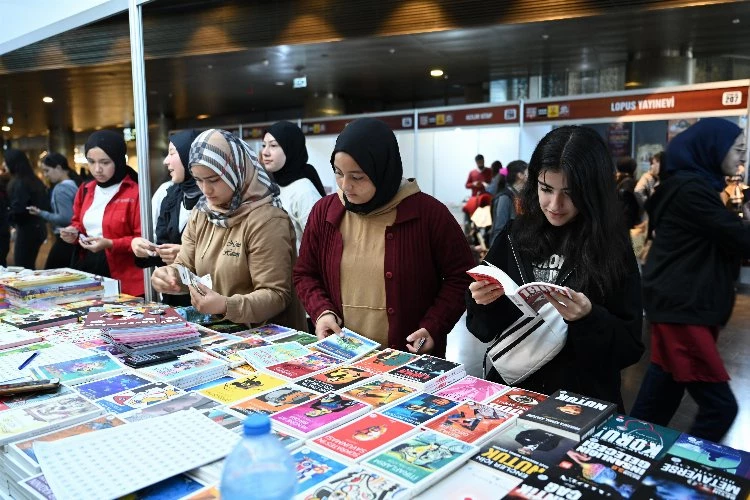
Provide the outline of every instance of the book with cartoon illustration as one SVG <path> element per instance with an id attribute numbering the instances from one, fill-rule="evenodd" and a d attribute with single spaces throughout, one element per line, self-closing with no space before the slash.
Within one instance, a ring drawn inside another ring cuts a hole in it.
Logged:
<path id="1" fill-rule="evenodd" d="M 174 360 L 138 369 L 140 373 L 149 378 L 166 382 L 182 389 L 222 377 L 227 374 L 228 366 L 225 362 L 203 353 L 197 352 L 189 352 Z"/>
<path id="2" fill-rule="evenodd" d="M 58 307 L 52 307 L 43 309 L 35 309 L 24 307 L 14 307 L 4 311 L 0 318 L 2 322 L 9 324 L 23 330 L 37 330 L 52 326 L 70 323 L 78 322 L 78 314 L 74 312 Z"/>
<path id="3" fill-rule="evenodd" d="M 227 362 L 232 368 L 246 363 L 246 360 L 237 353 L 242 350 L 255 348 L 270 345 L 270 343 L 260 337 L 255 336 L 242 339 L 242 340 L 225 342 L 208 347 L 204 350 L 209 354 L 213 355 Z"/>
<path id="4" fill-rule="evenodd" d="M 520 415 L 528 411 L 545 400 L 547 396 L 539 393 L 515 387 L 512 387 L 506 392 L 490 400 L 489 404 L 495 405 L 505 412 Z"/>
<path id="5" fill-rule="evenodd" d="M 427 423 L 425 427 L 449 436 L 467 443 L 478 445 L 486 441 L 496 434 L 514 424 L 515 415 L 503 412 L 496 407 L 472 401 L 465 401 L 436 419 Z"/>
<path id="6" fill-rule="evenodd" d="M 367 379 L 362 383 L 345 389 L 340 393 L 371 405 L 375 408 L 380 410 L 395 404 L 404 398 L 416 394 L 418 390 L 410 386 L 382 375 L 380 376 Z"/>
<path id="7" fill-rule="evenodd" d="M 302 387 L 321 393 L 336 391 L 343 389 L 352 385 L 370 378 L 372 374 L 360 368 L 356 368 L 351 366 L 339 366 L 332 369 L 328 370 L 295 382 Z"/>
<path id="8" fill-rule="evenodd" d="M 510 389 L 509 387 L 502 384 L 492 382 L 469 375 L 462 379 L 435 393 L 435 395 L 442 396 L 458 402 L 462 402 L 468 400 L 485 403 Z"/>
<path id="9" fill-rule="evenodd" d="M 330 479 L 347 468 L 348 464 L 321 450 L 314 450 L 307 446 L 303 446 L 292 453 L 292 458 L 296 465 L 297 477 L 298 483 L 296 495 L 303 495 L 317 485 Z"/>
<path id="10" fill-rule="evenodd" d="M 36 333 L 43 337 L 48 342 L 53 344 L 76 343 L 88 342 L 94 340 L 101 340 L 101 329 L 87 329 L 80 323 L 66 323 L 66 324 L 49 327 L 38 330 Z"/>
<path id="11" fill-rule="evenodd" d="M 459 467 L 476 451 L 477 447 L 438 433 L 427 430 L 391 444 L 383 451 L 364 461 L 365 465 L 392 477 L 410 489 L 410 494 L 415 494 L 438 481 Z"/>
<path id="12" fill-rule="evenodd" d="M 187 325 L 187 321 L 171 307 L 155 305 L 145 305 L 111 305 L 91 308 L 83 323 L 86 328 L 110 328 L 114 329 L 123 328 L 159 327 L 170 325 Z"/>
<path id="13" fill-rule="evenodd" d="M 230 406 L 230 410 L 247 415 L 251 413 L 264 413 L 268 415 L 274 414 L 310 401 L 320 396 L 320 394 L 292 385 L 286 385 Z"/>
<path id="14" fill-rule="evenodd" d="M 428 355 L 423 355 L 412 362 L 389 372 L 389 376 L 395 377 L 425 392 L 433 393 L 442 389 L 462 379 L 466 374 L 463 364 Z"/>
<path id="15" fill-rule="evenodd" d="M 277 344 L 289 342 L 297 342 L 305 346 L 312 344 L 318 341 L 316 336 L 308 333 L 295 331 L 281 337 L 273 336 L 270 342 Z"/>
<path id="16" fill-rule="evenodd" d="M 120 363 L 108 353 L 99 353 L 88 356 L 70 360 L 49 364 L 39 366 L 33 369 L 39 378 L 59 378 L 62 384 L 79 384 L 98 379 L 104 378 L 124 371 L 126 367 Z"/>
<path id="17" fill-rule="evenodd" d="M 305 500 L 338 499 L 353 499 L 401 500 L 411 497 L 409 490 L 400 482 L 380 472 L 366 467 L 354 466 L 349 468 L 330 480 L 308 491 L 304 496 L 298 497 Z"/>
<path id="18" fill-rule="evenodd" d="M 530 282 L 519 286 L 511 277 L 501 269 L 494 266 L 481 264 L 467 271 L 469 275 L 477 281 L 487 281 L 491 284 L 501 285 L 506 295 L 526 317 L 536 317 L 541 307 L 549 302 L 546 295 L 553 292 L 571 298 L 571 293 L 566 287 L 544 282 Z"/>
<path id="19" fill-rule="evenodd" d="M 340 334 L 331 335 L 322 340 L 310 345 L 318 350 L 350 362 L 360 358 L 366 355 L 370 352 L 378 348 L 380 344 L 354 332 L 344 327 Z"/>
<path id="20" fill-rule="evenodd" d="M 385 415 L 407 423 L 414 426 L 419 426 L 439 417 L 458 406 L 458 403 L 445 398 L 440 397 L 429 394 L 418 394 L 401 401 L 397 404 L 380 412 Z"/>
<path id="21" fill-rule="evenodd" d="M 412 362 L 421 356 L 419 355 L 393 349 L 387 348 L 374 355 L 365 358 L 352 365 L 357 367 L 362 368 L 373 373 L 386 373 Z"/>
<path id="22" fill-rule="evenodd" d="M 155 382 L 149 384 L 119 392 L 105 397 L 95 401 L 94 402 L 109 412 L 116 414 L 121 414 L 133 411 L 154 404 L 165 401 L 185 393 L 181 390 L 163 382 Z"/>
<path id="23" fill-rule="evenodd" d="M 625 415 L 615 414 L 605 421 L 602 425 L 591 437 L 601 442 L 610 444 L 626 452 L 631 453 L 650 460 L 661 459 L 668 451 L 681 435 L 679 431 L 640 420 Z"/>
<path id="24" fill-rule="evenodd" d="M 256 368 L 263 368 L 296 358 L 304 356 L 313 352 L 297 342 L 288 342 L 281 344 L 275 344 L 238 351 L 238 355 L 242 357 L 245 361 Z"/>
<path id="25" fill-rule="evenodd" d="M 250 328 L 248 330 L 248 334 L 252 335 L 256 335 L 266 339 L 271 340 L 292 334 L 297 332 L 297 330 L 272 323 L 269 323 L 264 325 Z"/>
<path id="26" fill-rule="evenodd" d="M 153 382 L 132 371 L 129 371 L 83 384 L 75 385 L 73 387 L 76 391 L 85 397 L 92 400 L 103 398 L 122 391 L 129 390 Z"/>
<path id="27" fill-rule="evenodd" d="M 402 439 L 413 433 L 417 432 L 419 428 L 378 413 L 369 413 L 343 426 L 330 431 L 310 441 L 310 446 L 326 450 L 343 460 L 358 462 L 376 453 L 394 441 Z"/>
<path id="28" fill-rule="evenodd" d="M 482 461 L 498 470 L 524 479 L 524 474 L 540 472 L 534 466 L 535 464 L 546 469 L 555 465 L 565 458 L 567 451 L 576 446 L 576 441 L 550 431 L 539 429 L 519 420 L 516 425 L 510 427 L 494 437 L 482 447 L 487 450 L 488 457 L 497 457 L 492 460 Z M 524 461 L 528 461 L 531 465 L 526 465 Z"/>
<path id="29" fill-rule="evenodd" d="M 266 370 L 289 380 L 297 380 L 332 368 L 343 362 L 339 359 L 321 352 L 314 352 L 307 355 L 287 361 L 266 367 Z M 318 391 L 321 392 L 329 392 L 327 391 Z"/>
<path id="30" fill-rule="evenodd" d="M 518 418 L 523 421 L 536 427 L 554 432 L 578 441 L 582 440 L 594 433 L 596 426 L 603 422 L 616 411 L 615 404 L 563 390 L 559 390 Z"/>
<path id="31" fill-rule="evenodd" d="M 370 410 L 370 406 L 350 398 L 334 393 L 328 393 L 301 405 L 282 411 L 271 416 L 272 421 L 281 429 L 290 429 L 292 433 L 298 433 L 307 437 L 312 437 L 322 433 L 333 427 L 340 426 L 349 421 Z"/>
<path id="32" fill-rule="evenodd" d="M 260 372 L 210 387 L 199 391 L 202 394 L 223 404 L 230 404 L 279 387 L 284 385 L 288 382 L 280 378 L 268 374 Z"/>
<path id="33" fill-rule="evenodd" d="M 218 406 L 219 403 L 198 393 L 192 392 L 188 393 L 184 393 L 160 402 L 155 402 L 146 406 L 123 415 L 123 419 L 130 423 L 137 422 L 157 417 L 165 416 L 178 411 L 190 410 L 203 411 L 210 410 Z"/>

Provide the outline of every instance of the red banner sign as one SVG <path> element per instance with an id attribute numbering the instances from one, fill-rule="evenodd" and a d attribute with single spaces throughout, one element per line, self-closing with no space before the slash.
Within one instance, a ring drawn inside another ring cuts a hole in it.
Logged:
<path id="1" fill-rule="evenodd" d="M 743 112 L 747 109 L 748 86 L 682 91 L 674 92 L 659 92 L 587 99 L 554 101 L 550 102 L 528 102 L 525 106 L 525 122 L 538 122 L 558 120 L 572 120 L 667 114 L 690 113 L 732 110 Z"/>
<path id="2" fill-rule="evenodd" d="M 305 135 L 322 135 L 339 134 L 347 124 L 356 118 L 349 118 L 347 119 L 317 120 L 302 120 L 302 130 Z M 382 116 L 374 115 L 370 116 L 386 123 L 393 131 L 402 130 L 414 130 L 414 122 L 412 113 L 402 115 L 388 115 Z"/>
<path id="3" fill-rule="evenodd" d="M 458 109 L 435 112 L 418 113 L 418 126 L 420 129 L 442 127 L 477 126 L 482 125 L 514 123 L 519 123 L 519 105 L 504 106 L 491 106 L 479 108 L 470 108 Z"/>

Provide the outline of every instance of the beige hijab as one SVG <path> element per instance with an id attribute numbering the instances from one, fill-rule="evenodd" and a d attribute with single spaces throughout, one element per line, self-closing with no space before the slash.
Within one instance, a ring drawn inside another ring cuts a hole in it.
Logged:
<path id="1" fill-rule="evenodd" d="M 210 208 L 204 195 L 194 207 L 206 214 L 210 222 L 221 227 L 231 227 L 242 220 L 246 215 L 256 208 L 269 203 L 281 209 L 281 203 L 278 197 L 280 191 L 278 186 L 270 177 L 258 160 L 256 153 L 243 141 L 227 131 L 216 129 L 209 129 L 199 135 L 192 143 L 189 156 L 189 169 L 195 165 L 201 165 L 215 172 L 235 192 L 228 205 L 217 210 Z"/>

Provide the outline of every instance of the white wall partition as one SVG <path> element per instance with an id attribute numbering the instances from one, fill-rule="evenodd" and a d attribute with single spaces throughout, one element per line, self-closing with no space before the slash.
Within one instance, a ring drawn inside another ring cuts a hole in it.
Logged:
<path id="1" fill-rule="evenodd" d="M 541 139 L 554 128 L 551 124 L 526 124 L 520 129 L 519 155 L 519 159 L 526 161 L 528 163 L 534 150 Z"/>

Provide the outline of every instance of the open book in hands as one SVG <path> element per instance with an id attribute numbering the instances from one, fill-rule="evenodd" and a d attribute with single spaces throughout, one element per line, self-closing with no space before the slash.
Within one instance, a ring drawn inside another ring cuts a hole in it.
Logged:
<path id="1" fill-rule="evenodd" d="M 570 291 L 565 287 L 544 282 L 533 282 L 524 284 L 520 286 L 500 268 L 488 265 L 478 265 L 466 272 L 477 281 L 487 281 L 492 284 L 499 284 L 503 289 L 505 294 L 521 311 L 525 316 L 532 317 L 537 316 L 541 307 L 549 301 L 544 293 L 556 292 L 572 299 Z"/>

